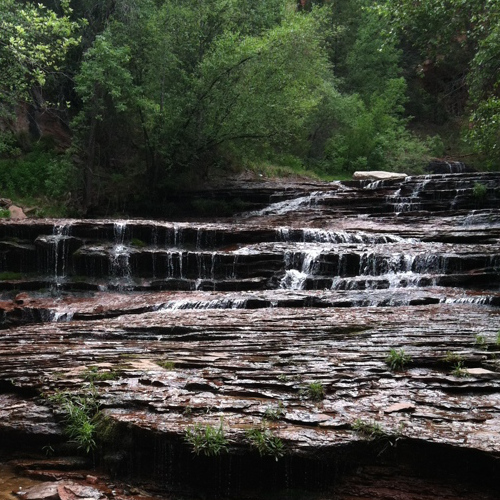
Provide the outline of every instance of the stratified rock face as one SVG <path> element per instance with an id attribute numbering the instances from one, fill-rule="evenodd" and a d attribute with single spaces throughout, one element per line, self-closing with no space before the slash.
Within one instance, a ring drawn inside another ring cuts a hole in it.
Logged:
<path id="1" fill-rule="evenodd" d="M 355 465 L 380 461 L 380 456 L 409 465 L 413 455 L 432 462 L 438 470 L 446 460 L 466 475 L 460 464 L 477 461 L 479 483 L 498 476 L 500 451 L 499 316 L 500 233 L 499 174 L 458 174 L 406 178 L 402 181 L 331 183 L 289 198 L 275 193 L 266 207 L 231 220 L 195 224 L 158 221 L 21 221 L 0 224 L 4 299 L 1 304 L 4 330 L 0 330 L 0 396 L 6 400 L 0 435 L 24 436 L 57 443 L 63 438 L 55 420 L 39 416 L 61 413 L 56 404 L 38 397 L 62 390 L 85 395 L 92 380 L 102 410 L 117 426 L 115 440 L 104 440 L 100 460 L 116 473 L 161 477 L 165 488 L 202 490 L 213 483 L 238 499 L 252 486 L 243 471 L 265 465 L 270 472 L 266 487 L 304 487 L 313 470 L 324 470 L 323 484 Z M 193 459 L 189 433 L 208 425 L 225 432 L 229 454 L 216 467 L 206 456 Z M 282 441 L 285 448 L 261 459 L 247 432 L 252 429 Z M 340 498 L 355 498 L 352 487 L 342 485 Z"/>

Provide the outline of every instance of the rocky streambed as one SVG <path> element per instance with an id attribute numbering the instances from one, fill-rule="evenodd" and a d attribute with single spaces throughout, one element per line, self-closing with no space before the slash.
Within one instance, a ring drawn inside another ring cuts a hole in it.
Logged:
<path id="1" fill-rule="evenodd" d="M 32 220 L 0 222 L 0 288 L 3 294 L 0 339 L 0 447 L 4 461 L 38 478 L 63 478 L 46 472 L 58 466 L 20 462 L 20 454 L 79 455 L 87 459 L 78 478 L 83 489 L 92 466 L 107 476 L 99 482 L 102 495 L 113 497 L 112 482 L 146 483 L 158 494 L 210 498 L 447 499 L 498 498 L 500 462 L 500 288 L 500 174 L 463 173 L 407 178 L 399 181 L 296 184 L 283 187 L 257 183 L 234 187 L 237 197 L 251 199 L 255 209 L 229 219 L 207 222 L 179 222 L 136 220 Z M 83 406 L 95 416 L 90 442 L 68 434 L 68 407 Z M 73 497 L 88 494 L 72 486 Z"/>

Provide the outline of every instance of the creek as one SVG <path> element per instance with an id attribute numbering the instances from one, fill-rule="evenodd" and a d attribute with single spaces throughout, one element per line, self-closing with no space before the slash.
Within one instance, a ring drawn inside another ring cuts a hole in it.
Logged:
<path id="1" fill-rule="evenodd" d="M 0 222 L 1 329 L 0 334 L 0 456 L 5 460 L 50 449 L 59 457 L 73 452 L 62 429 L 61 411 L 45 397 L 60 391 L 85 395 L 90 386 L 112 428 L 100 441 L 92 463 L 115 478 L 154 485 L 158 493 L 210 498 L 417 499 L 499 498 L 495 479 L 500 471 L 500 308 L 500 173 L 458 173 L 411 177 L 398 181 L 272 184 L 254 182 L 203 195 L 237 197 L 251 209 L 230 219 L 189 221 L 145 220 L 28 220 Z M 197 456 L 186 438 L 191 429 L 223 428 L 229 450 L 217 457 Z M 248 430 L 280 441 L 284 451 L 273 455 L 269 448 L 257 449 Z M 406 355 L 406 364 L 392 371 L 387 361 L 391 351 Z"/>

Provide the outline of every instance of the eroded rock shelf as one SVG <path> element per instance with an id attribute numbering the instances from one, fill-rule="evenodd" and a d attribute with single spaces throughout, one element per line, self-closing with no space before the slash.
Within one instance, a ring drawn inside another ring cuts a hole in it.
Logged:
<path id="1" fill-rule="evenodd" d="M 297 184 L 284 190 L 267 184 L 239 186 L 237 196 L 260 200 L 255 210 L 229 219 L 201 223 L 136 220 L 28 220 L 0 223 L 0 288 L 3 294 L 0 339 L 0 436 L 5 451 L 50 447 L 60 453 L 64 451 L 60 409 L 46 398 L 60 390 L 84 395 L 92 379 L 101 410 L 114 425 L 115 438 L 99 446 L 97 462 L 119 477 L 147 478 L 160 484 L 164 491 L 199 493 L 212 497 L 264 498 L 262 491 L 274 491 L 273 498 L 289 498 L 295 488 L 324 492 L 318 498 L 498 498 L 494 480 L 500 470 L 500 287 L 500 174 L 463 173 L 413 177 L 400 181 Z M 189 428 L 223 425 L 229 451 L 218 457 L 195 457 L 185 438 Z M 265 430 L 284 444 L 283 457 L 260 457 L 247 438 L 250 429 Z M 406 364 L 393 371 L 387 361 L 391 349 L 406 356 Z M 412 471 L 391 494 L 387 492 L 387 478 L 404 478 Z M 250 475 L 267 471 L 257 486 Z M 417 485 L 423 480 L 429 487 L 428 495 Z M 436 486 L 435 471 L 444 485 Z"/>

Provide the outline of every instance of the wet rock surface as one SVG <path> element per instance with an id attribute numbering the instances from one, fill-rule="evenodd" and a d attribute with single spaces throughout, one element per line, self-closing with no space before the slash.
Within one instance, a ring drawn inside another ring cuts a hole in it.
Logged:
<path id="1" fill-rule="evenodd" d="M 0 338 L 0 435 L 8 449 L 50 446 L 63 453 L 62 409 L 48 397 L 61 391 L 85 396 L 90 390 L 116 433 L 99 443 L 99 464 L 116 474 L 160 481 L 163 490 L 242 498 L 258 498 L 243 470 L 269 470 L 264 486 L 274 491 L 308 488 L 314 482 L 332 498 L 450 498 L 496 498 L 485 488 L 498 475 L 500 452 L 499 278 L 500 270 L 500 175 L 472 173 L 429 176 L 388 181 L 336 183 L 286 189 L 281 197 L 268 185 L 268 206 L 230 220 L 200 223 L 149 221 L 36 221 L 0 222 L 0 243 L 3 299 Z M 205 428 L 223 429 L 229 453 L 216 459 L 193 455 L 188 433 Z M 247 431 L 264 432 L 283 443 L 281 454 L 260 457 Z M 420 470 L 412 455 L 444 472 L 440 479 Z M 454 485 L 451 471 L 473 486 Z"/>

